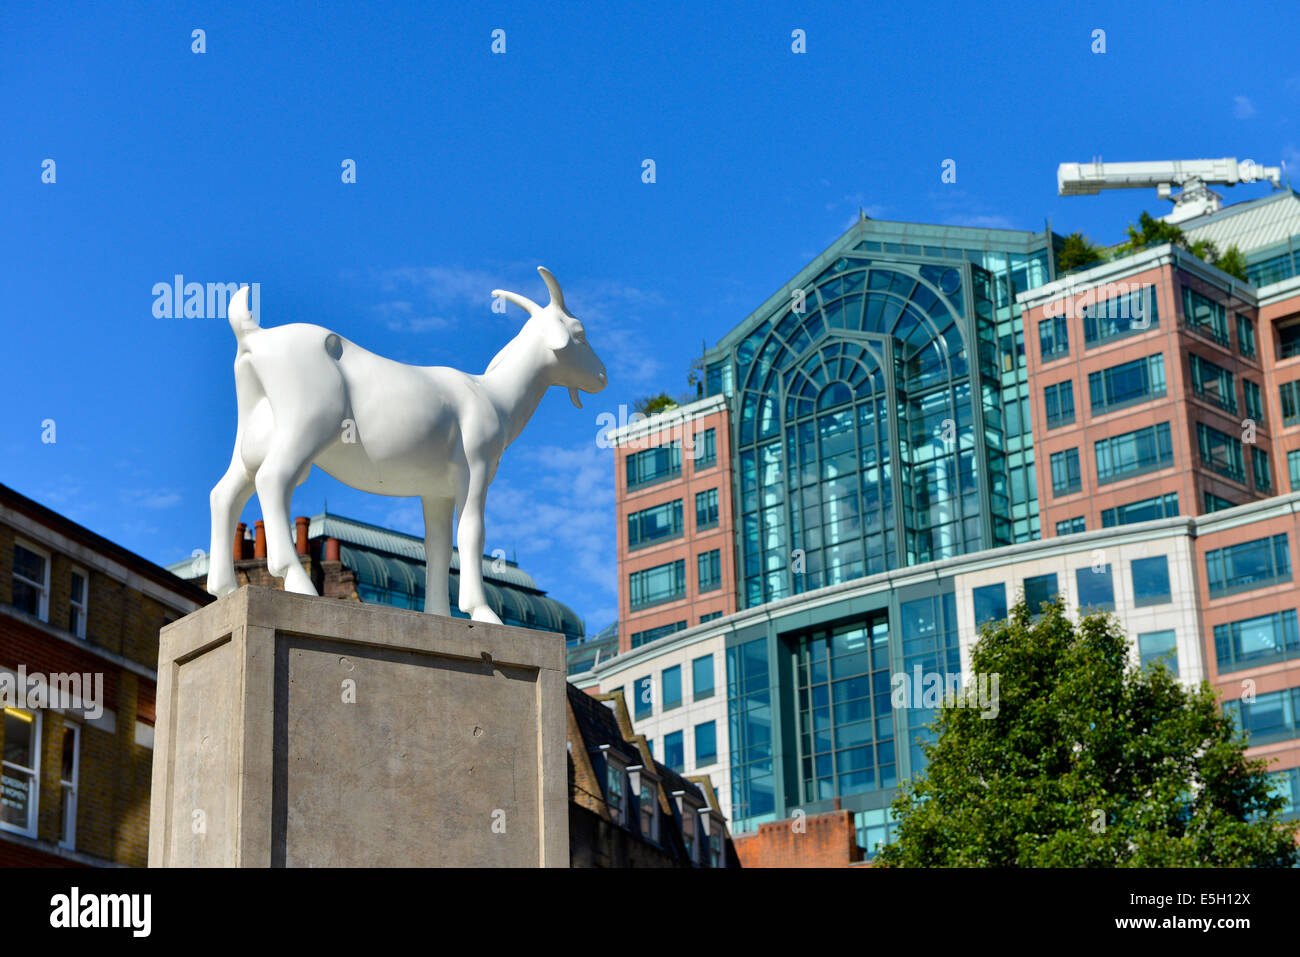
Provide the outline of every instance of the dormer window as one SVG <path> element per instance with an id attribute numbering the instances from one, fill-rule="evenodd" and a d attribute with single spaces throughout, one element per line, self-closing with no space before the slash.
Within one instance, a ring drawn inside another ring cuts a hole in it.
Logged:
<path id="1" fill-rule="evenodd" d="M 672 794 L 677 806 L 683 840 L 688 857 L 694 865 L 702 863 L 700 832 L 701 825 L 700 816 L 703 806 L 698 800 L 684 791 L 679 791 Z"/>
<path id="2" fill-rule="evenodd" d="M 655 844 L 659 844 L 659 816 L 658 785 L 656 777 L 641 764 L 627 769 L 632 793 L 637 794 L 640 832 L 644 839 Z"/>
<path id="3" fill-rule="evenodd" d="M 604 760 L 605 778 L 605 796 L 607 809 L 613 822 L 620 826 L 628 826 L 628 792 L 624 782 L 627 769 L 626 760 L 608 745 L 602 745 L 596 750 Z"/>

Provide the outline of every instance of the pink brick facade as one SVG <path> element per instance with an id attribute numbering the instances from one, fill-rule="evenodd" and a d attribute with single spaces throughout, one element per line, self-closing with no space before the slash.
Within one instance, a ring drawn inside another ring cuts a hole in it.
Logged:
<path id="1" fill-rule="evenodd" d="M 684 628 L 698 625 L 703 616 L 733 613 L 736 609 L 736 581 L 729 414 L 724 403 L 705 400 L 652 419 L 650 425 L 618 440 L 616 451 L 617 524 L 619 579 L 619 650 L 626 651 L 632 647 L 633 636 L 685 622 Z M 685 588 L 681 597 L 646 607 L 632 608 L 629 581 L 634 573 L 678 561 L 685 563 Z M 628 518 L 637 512 L 677 501 L 682 503 L 682 534 L 638 548 L 630 548 Z M 679 440 L 683 448 L 680 473 L 665 480 L 628 488 L 627 458 L 645 449 L 662 447 Z M 716 550 L 719 554 L 721 586 L 701 592 L 698 571 L 698 556 Z M 697 523 L 696 495 L 713 490 L 717 491 L 718 519 L 715 526 L 700 528 Z M 713 429 L 716 458 L 710 463 L 704 463 L 702 434 Z M 691 411 L 702 404 L 709 410 L 697 414 Z"/>

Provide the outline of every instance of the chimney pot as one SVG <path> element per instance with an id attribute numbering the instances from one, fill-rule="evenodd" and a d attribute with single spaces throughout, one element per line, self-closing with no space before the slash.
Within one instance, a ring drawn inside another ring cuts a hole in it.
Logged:
<path id="1" fill-rule="evenodd" d="M 305 556 L 309 555 L 308 541 L 309 519 L 304 516 L 300 516 L 295 519 L 296 531 L 296 551 L 299 556 Z"/>
<path id="2" fill-rule="evenodd" d="M 264 561 L 267 557 L 267 548 L 265 528 L 263 520 L 256 520 L 255 525 L 254 558 Z"/>

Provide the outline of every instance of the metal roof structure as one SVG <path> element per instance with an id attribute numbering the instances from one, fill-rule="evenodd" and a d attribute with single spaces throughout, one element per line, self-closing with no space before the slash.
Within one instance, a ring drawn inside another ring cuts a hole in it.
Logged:
<path id="1" fill-rule="evenodd" d="M 1235 244 L 1243 254 L 1285 243 L 1292 237 L 1300 234 L 1300 195 L 1288 187 L 1257 199 L 1228 206 L 1216 212 L 1187 221 L 1180 225 L 1189 242 L 1212 240 L 1221 252 Z"/>

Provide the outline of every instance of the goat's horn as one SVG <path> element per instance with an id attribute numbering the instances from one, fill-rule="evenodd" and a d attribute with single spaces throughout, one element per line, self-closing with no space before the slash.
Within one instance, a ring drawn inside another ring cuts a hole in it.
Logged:
<path id="1" fill-rule="evenodd" d="M 521 307 L 531 316 L 541 311 L 542 307 L 527 297 L 511 292 L 499 289 L 495 289 L 491 292 L 493 297 L 500 297 Z"/>
<path id="2" fill-rule="evenodd" d="M 542 277 L 546 284 L 551 298 L 551 303 L 557 306 L 561 312 L 567 312 L 562 291 L 558 282 L 552 273 L 544 267 L 539 266 L 538 271 Z"/>

